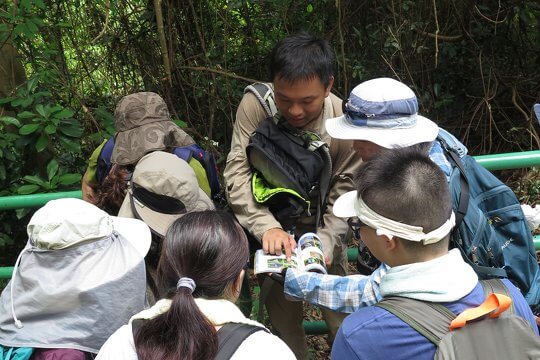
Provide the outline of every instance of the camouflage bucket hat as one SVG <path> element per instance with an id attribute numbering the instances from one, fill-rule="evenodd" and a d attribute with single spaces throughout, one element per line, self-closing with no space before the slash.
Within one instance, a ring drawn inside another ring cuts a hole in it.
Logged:
<path id="1" fill-rule="evenodd" d="M 158 94 L 151 92 L 141 92 L 125 96 L 119 102 L 115 110 L 115 124 L 116 128 L 115 145 L 111 157 L 111 162 L 123 165 L 133 164 L 140 160 L 147 153 L 158 150 L 164 150 L 168 147 L 183 146 L 189 145 L 194 143 L 193 139 L 175 124 L 171 120 L 165 101 Z"/>

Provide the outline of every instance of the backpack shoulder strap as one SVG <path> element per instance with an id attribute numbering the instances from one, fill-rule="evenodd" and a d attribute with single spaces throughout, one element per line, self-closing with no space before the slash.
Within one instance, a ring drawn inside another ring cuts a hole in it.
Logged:
<path id="1" fill-rule="evenodd" d="M 274 94 L 273 85 L 270 83 L 266 83 L 258 82 L 248 86 L 244 89 L 244 93 L 250 92 L 254 94 L 265 111 L 268 117 L 273 117 L 278 111 L 274 99 Z"/>
<path id="2" fill-rule="evenodd" d="M 135 339 L 137 333 L 146 320 L 147 319 L 133 319 L 131 323 L 133 339 Z"/>
<path id="3" fill-rule="evenodd" d="M 465 169 L 460 157 L 456 150 L 448 144 L 444 137 L 441 136 L 441 130 L 437 138 L 446 156 L 452 165 L 458 169 L 460 173 L 460 183 L 461 183 L 459 200 L 456 212 L 455 228 L 459 227 L 465 216 L 468 208 L 469 198 L 469 186 Z"/>
<path id="4" fill-rule="evenodd" d="M 99 154 L 96 169 L 96 178 L 99 184 L 101 184 L 110 171 L 112 166 L 111 159 L 112 154 L 114 147 L 115 141 L 113 136 L 104 143 Z"/>
<path id="5" fill-rule="evenodd" d="M 254 333 L 263 330 L 261 331 L 269 332 L 265 328 L 253 325 L 237 323 L 227 323 L 220 328 L 217 333 L 218 339 L 218 351 L 214 360 L 229 360 L 246 338 Z M 137 333 L 146 320 L 147 319 L 135 319 L 131 322 L 133 338 L 135 339 Z"/>
<path id="6" fill-rule="evenodd" d="M 448 331 L 450 323 L 456 316 L 452 311 L 440 304 L 428 302 L 402 297 L 390 297 L 384 299 L 375 305 L 388 311 L 406 323 L 415 330 L 437 346 L 443 337 Z"/>
<path id="7" fill-rule="evenodd" d="M 247 337 L 254 333 L 262 330 L 267 331 L 265 328 L 248 324 L 232 323 L 227 323 L 220 328 L 217 333 L 219 345 L 215 360 L 229 360 L 232 356 Z"/>
<path id="8" fill-rule="evenodd" d="M 480 282 L 483 288 L 486 297 L 492 293 L 496 293 L 508 296 L 508 297 L 512 298 L 512 297 L 508 289 L 502 280 L 498 278 L 493 278 L 495 279 L 481 280 Z M 515 309 L 513 301 L 509 309 L 510 313 L 515 314 Z"/>

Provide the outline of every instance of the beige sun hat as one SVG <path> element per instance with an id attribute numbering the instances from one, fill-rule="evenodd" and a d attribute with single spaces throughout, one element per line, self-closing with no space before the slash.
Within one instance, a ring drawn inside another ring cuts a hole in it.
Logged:
<path id="1" fill-rule="evenodd" d="M 142 219 L 157 235 L 164 236 L 168 228 L 176 219 L 189 212 L 215 209 L 214 204 L 199 186 L 195 173 L 187 162 L 170 153 L 160 151 L 156 151 L 144 156 L 135 167 L 128 191 L 119 212 L 119 216 Z"/>

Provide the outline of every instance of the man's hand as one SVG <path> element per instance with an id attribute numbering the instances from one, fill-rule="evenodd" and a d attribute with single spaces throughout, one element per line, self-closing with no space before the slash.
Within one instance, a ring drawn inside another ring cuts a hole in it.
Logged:
<path id="1" fill-rule="evenodd" d="M 296 246 L 296 242 L 292 236 L 283 230 L 278 228 L 274 228 L 266 231 L 263 235 L 262 239 L 262 243 L 263 251 L 268 254 L 272 254 L 281 255 L 284 248 L 285 251 L 286 259 L 290 259 L 292 251 Z"/>

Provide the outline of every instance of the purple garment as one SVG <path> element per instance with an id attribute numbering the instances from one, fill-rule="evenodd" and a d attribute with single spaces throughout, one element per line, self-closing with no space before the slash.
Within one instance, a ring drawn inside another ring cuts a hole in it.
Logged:
<path id="1" fill-rule="evenodd" d="M 86 360 L 86 353 L 82 351 L 74 349 L 35 349 L 34 353 L 31 358 L 31 360 Z"/>

